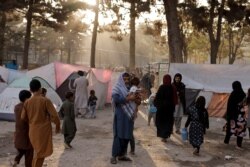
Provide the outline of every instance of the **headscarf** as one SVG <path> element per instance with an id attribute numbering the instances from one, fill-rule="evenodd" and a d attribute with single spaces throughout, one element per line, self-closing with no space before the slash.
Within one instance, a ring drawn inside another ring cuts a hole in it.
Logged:
<path id="1" fill-rule="evenodd" d="M 173 100 L 175 105 L 178 104 L 178 98 L 177 94 L 176 89 L 175 87 L 171 85 L 171 76 L 169 74 L 165 74 L 167 75 L 164 75 L 163 80 L 163 85 L 170 86 L 172 87 L 173 93 Z"/>
<path id="2" fill-rule="evenodd" d="M 129 73 L 123 72 L 119 77 L 117 82 L 114 86 L 112 90 L 112 94 L 118 94 L 123 97 L 126 98 L 129 92 L 129 89 L 127 88 L 123 79 L 124 75 L 126 75 Z M 133 118 L 135 109 L 132 107 L 130 103 L 125 103 L 120 105 L 122 109 L 126 114 L 129 118 L 130 119 L 132 119 Z M 113 107 L 115 106 L 113 101 L 112 99 L 112 103 Z"/>
<path id="3" fill-rule="evenodd" d="M 164 74 L 163 80 L 163 84 L 166 85 L 171 85 L 171 76 L 167 74 L 165 76 Z"/>
<path id="4" fill-rule="evenodd" d="M 180 78 L 180 83 L 182 80 L 182 75 L 180 73 L 176 73 L 174 77 L 173 82 L 176 83 L 175 78 L 178 77 Z"/>

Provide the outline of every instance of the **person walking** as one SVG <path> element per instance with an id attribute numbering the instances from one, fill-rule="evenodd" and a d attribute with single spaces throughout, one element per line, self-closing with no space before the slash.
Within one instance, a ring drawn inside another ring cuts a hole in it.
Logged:
<path id="1" fill-rule="evenodd" d="M 230 95 L 227 103 L 227 107 L 226 118 L 227 122 L 226 127 L 227 125 L 226 131 L 226 135 L 224 141 L 225 144 L 229 144 L 230 138 L 233 133 L 232 134 L 232 129 L 235 124 L 236 124 L 238 117 L 240 113 L 240 105 L 246 96 L 246 95 L 243 90 L 240 82 L 238 81 L 234 81 L 232 84 L 233 91 L 232 91 Z M 237 136 L 237 148 L 241 149 L 242 142 L 243 138 L 239 136 Z"/>
<path id="2" fill-rule="evenodd" d="M 206 101 L 204 96 L 199 96 L 196 101 L 194 105 L 190 107 L 187 114 L 189 115 L 185 124 L 185 128 L 189 128 L 188 127 L 190 124 L 189 131 L 189 140 L 191 145 L 193 146 L 194 150 L 193 154 L 195 155 L 199 155 L 200 149 L 200 147 L 204 140 L 204 135 L 206 127 L 207 129 L 208 118 L 206 118 L 207 116 L 207 111 L 205 108 Z"/>
<path id="3" fill-rule="evenodd" d="M 186 104 L 185 93 L 185 85 L 182 81 L 182 75 L 180 73 L 176 73 L 178 74 L 175 74 L 172 85 L 175 86 L 177 92 L 178 98 L 178 103 L 175 108 L 174 117 L 175 133 L 180 134 L 181 123 L 183 115 L 183 113 L 185 113 Z"/>
<path id="4" fill-rule="evenodd" d="M 167 139 L 171 136 L 173 129 L 174 118 L 173 113 L 174 115 L 175 106 L 177 103 L 177 94 L 174 86 L 171 85 L 171 76 L 167 74 L 163 77 L 163 83 L 159 88 L 156 94 L 155 100 L 154 101 L 154 105 L 157 107 L 156 118 L 157 136 L 161 138 L 162 138 L 162 142 L 167 142 Z"/>
<path id="5" fill-rule="evenodd" d="M 76 79 L 75 80 L 73 84 L 74 87 L 76 88 L 75 93 L 75 99 L 74 103 L 75 107 L 75 116 L 82 115 L 84 118 L 88 111 L 87 108 L 88 96 L 88 92 L 87 88 L 89 84 L 87 78 L 85 76 L 85 72 L 81 71 L 78 71 L 78 74 L 80 77 Z"/>
<path id="6" fill-rule="evenodd" d="M 21 115 L 21 119 L 28 122 L 29 126 L 29 138 L 31 143 L 34 150 L 34 154 L 32 162 L 32 167 L 42 167 L 43 165 L 44 159 L 49 156 L 53 153 L 52 138 L 52 129 L 51 122 L 53 122 L 56 126 L 56 133 L 60 133 L 60 120 L 56 111 L 51 101 L 47 98 L 42 96 L 41 93 L 41 85 L 40 81 L 36 79 L 32 79 L 32 80 L 29 85 L 30 87 L 30 91 L 32 92 L 33 96 L 29 99 L 26 100 L 23 107 Z"/>
<path id="7" fill-rule="evenodd" d="M 130 102 L 132 102 L 136 100 L 135 94 L 129 94 L 130 84 L 130 75 L 127 73 L 122 73 L 119 77 L 117 82 L 115 85 L 112 90 L 112 105 L 114 109 L 113 131 L 114 139 L 113 137 L 112 153 L 112 157 L 110 161 L 111 164 L 115 164 L 117 163 L 117 159 L 121 161 L 131 161 L 131 159 L 130 158 L 126 156 L 129 140 L 133 139 L 134 117 L 135 111 L 136 110 L 131 107 Z"/>
<path id="8" fill-rule="evenodd" d="M 65 96 L 66 99 L 63 103 L 59 112 L 62 118 L 63 118 L 62 133 L 64 136 L 64 145 L 66 149 L 72 148 L 71 144 L 70 144 L 74 138 L 77 130 L 76 126 L 75 117 L 74 109 L 74 105 L 73 100 L 74 102 L 74 96 L 73 92 L 67 92 Z"/>
<path id="9" fill-rule="evenodd" d="M 25 167 L 32 167 L 33 151 L 33 149 L 29 139 L 29 127 L 28 123 L 22 120 L 21 119 L 21 114 L 23 107 L 25 101 L 31 97 L 31 95 L 30 91 L 26 90 L 21 90 L 19 94 L 19 97 L 20 103 L 17 104 L 14 109 L 15 117 L 15 126 L 14 145 L 18 152 L 15 158 L 14 162 L 13 167 L 16 167 L 19 163 L 24 154 L 25 157 Z"/>

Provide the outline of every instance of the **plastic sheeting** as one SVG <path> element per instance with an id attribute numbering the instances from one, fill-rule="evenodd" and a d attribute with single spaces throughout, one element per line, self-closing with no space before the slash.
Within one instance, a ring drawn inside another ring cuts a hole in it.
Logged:
<path id="1" fill-rule="evenodd" d="M 170 64 L 170 70 L 169 72 L 173 77 L 177 72 L 182 74 L 183 78 L 183 82 L 185 83 L 187 88 L 196 89 L 201 89 L 205 91 L 209 91 L 219 93 L 230 93 L 232 90 L 232 83 L 237 80 L 241 82 L 244 90 L 247 91 L 248 88 L 250 88 L 250 77 L 246 77 L 249 75 L 250 69 L 250 65 L 228 65 L 200 64 L 184 64 L 172 63 L 174 64 Z"/>

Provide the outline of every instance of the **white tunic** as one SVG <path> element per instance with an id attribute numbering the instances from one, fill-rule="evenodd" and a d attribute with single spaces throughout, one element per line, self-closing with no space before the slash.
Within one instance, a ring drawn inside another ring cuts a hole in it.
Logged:
<path id="1" fill-rule="evenodd" d="M 74 101 L 76 109 L 85 108 L 87 108 L 88 94 L 88 88 L 87 90 L 88 85 L 88 81 L 85 76 L 81 77 L 80 77 L 76 79 L 75 78 L 74 84 L 73 84 L 76 89 L 75 94 L 75 101 Z"/>

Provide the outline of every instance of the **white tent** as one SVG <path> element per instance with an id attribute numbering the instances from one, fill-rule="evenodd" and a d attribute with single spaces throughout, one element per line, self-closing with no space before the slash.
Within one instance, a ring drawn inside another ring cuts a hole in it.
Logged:
<path id="1" fill-rule="evenodd" d="M 205 96 L 207 102 L 206 106 L 208 107 L 208 111 L 211 116 L 215 116 L 220 117 L 224 116 L 226 110 L 227 102 L 229 95 L 232 91 L 232 83 L 235 81 L 240 81 L 245 92 L 250 88 L 250 77 L 248 77 L 250 70 L 250 65 L 222 65 L 218 64 L 214 65 L 210 64 L 185 64 L 171 63 L 169 72 L 173 78 L 176 73 L 181 73 L 183 77 L 182 81 L 185 83 L 187 89 L 196 90 L 200 91 L 199 95 Z"/>
<path id="2" fill-rule="evenodd" d="M 0 120 L 5 120 L 12 121 L 15 119 L 14 116 L 14 109 L 15 105 L 19 103 L 19 92 L 24 89 L 29 90 L 29 84 L 32 79 L 32 78 L 27 77 L 23 77 L 23 78 L 13 81 L 0 95 Z M 45 87 L 47 90 L 48 91 L 47 96 L 52 102 L 57 110 L 57 112 L 60 108 L 62 104 L 62 102 L 60 98 L 52 87 L 43 79 L 39 77 L 33 77 L 41 82 L 42 87 Z"/>

